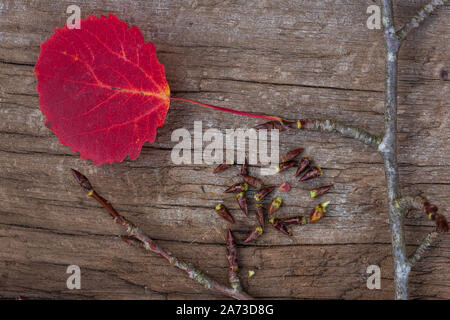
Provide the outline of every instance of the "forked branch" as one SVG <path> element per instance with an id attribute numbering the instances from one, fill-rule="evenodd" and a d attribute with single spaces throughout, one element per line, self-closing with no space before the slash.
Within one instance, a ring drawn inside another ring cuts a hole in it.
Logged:
<path id="1" fill-rule="evenodd" d="M 208 289 L 236 299 L 245 300 L 254 299 L 245 292 L 241 288 L 237 274 L 237 253 L 234 245 L 233 257 L 233 265 L 236 271 L 231 278 L 231 272 L 230 274 L 231 288 L 223 285 L 214 280 L 191 264 L 182 261 L 163 249 L 154 241 L 136 226 L 118 213 L 109 202 L 100 196 L 94 189 L 87 178 L 78 171 L 71 169 L 74 177 L 87 194 L 101 204 L 109 213 L 115 222 L 126 228 L 127 236 L 123 236 L 122 240 L 130 244 L 135 245 L 160 255 L 173 266 L 185 272 L 193 280 Z M 230 250 L 228 248 L 227 253 L 228 260 Z M 227 244 L 230 242 L 230 238 L 228 238 Z M 229 237 L 231 233 L 228 234 Z M 233 247 L 229 245 L 228 247 Z"/>

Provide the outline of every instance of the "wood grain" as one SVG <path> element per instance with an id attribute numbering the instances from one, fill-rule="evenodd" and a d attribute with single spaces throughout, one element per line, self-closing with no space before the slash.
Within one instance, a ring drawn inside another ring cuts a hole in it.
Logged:
<path id="1" fill-rule="evenodd" d="M 226 282 L 225 233 L 228 224 L 216 216 L 212 207 L 223 200 L 237 220 L 233 229 L 240 242 L 257 222 L 242 216 L 232 195 L 222 194 L 224 187 L 238 181 L 236 168 L 215 176 L 208 165 L 174 165 L 170 159 L 172 130 L 184 127 L 192 131 L 194 121 L 201 120 L 204 128 L 242 128 L 254 126 L 258 122 L 177 102 L 172 104 L 164 127 L 159 130 L 156 143 L 145 146 L 138 160 L 97 167 L 58 143 L 57 137 L 44 126 L 44 118 L 39 109 L 33 70 L 41 43 L 50 37 L 55 27 L 63 26 L 67 18 L 66 9 L 69 4 L 79 4 L 83 17 L 111 13 L 141 29 L 146 40 L 155 42 L 160 62 L 164 63 L 173 95 L 246 111 L 253 111 L 290 118 L 309 117 L 334 118 L 378 134 L 383 130 L 384 71 L 382 31 L 366 28 L 366 9 L 374 1 L 240 1 L 236 0 L 130 1 L 25 1 L 1 0 L 0 8 L 0 298 L 25 297 L 59 299 L 214 299 L 222 297 L 195 284 L 160 258 L 122 243 L 117 236 L 121 231 L 95 202 L 84 195 L 71 177 L 69 168 L 76 168 L 88 176 L 101 194 L 163 246 L 176 255 L 199 266 L 217 280 Z M 286 238 L 270 228 L 254 245 L 238 246 L 244 286 L 251 295 L 260 298 L 309 299 L 313 298 L 388 299 L 393 297 L 391 246 L 385 199 L 384 175 L 381 157 L 368 147 L 356 142 L 331 135 L 289 133 L 281 134 L 281 152 L 301 146 L 326 171 L 321 180 L 298 184 L 290 171 L 264 181 L 276 184 L 289 180 L 293 189 L 285 196 L 280 216 L 306 214 L 318 202 L 308 198 L 308 190 L 320 184 L 335 183 L 335 189 L 322 199 L 331 200 L 327 217 L 315 225 L 294 228 L 294 237 Z M 440 71 L 450 69 L 450 6 L 446 5 L 405 42 L 400 54 L 399 113 L 401 181 L 404 192 L 422 192 L 444 211 L 450 201 L 449 82 L 440 80 Z M 450 299 L 450 237 L 442 236 L 417 265 L 411 277 L 411 298 Z M 419 212 L 407 218 L 407 246 L 412 252 L 432 226 Z M 397 26 L 411 17 L 426 1 L 396 1 Z M 66 289 L 66 267 L 71 264 L 79 265 L 82 273 L 82 290 Z M 382 290 L 368 290 L 366 268 L 372 264 L 380 265 L 382 273 Z M 246 276 L 248 269 L 256 269 L 256 275 L 249 280 Z"/>

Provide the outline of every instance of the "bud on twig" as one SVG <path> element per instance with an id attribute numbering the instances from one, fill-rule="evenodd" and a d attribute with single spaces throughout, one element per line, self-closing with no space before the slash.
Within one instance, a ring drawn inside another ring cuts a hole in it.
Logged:
<path id="1" fill-rule="evenodd" d="M 256 227 L 254 231 L 251 232 L 243 242 L 244 243 L 248 243 L 255 240 L 260 237 L 263 233 L 263 231 L 261 227 Z"/>
<path id="2" fill-rule="evenodd" d="M 270 215 L 277 211 L 280 207 L 282 203 L 282 199 L 281 197 L 277 197 L 272 200 L 269 207 L 268 214 Z"/>
<path id="3" fill-rule="evenodd" d="M 316 198 L 328 192 L 333 186 L 334 185 L 325 185 L 327 186 L 323 186 L 310 190 L 311 199 L 312 198 Z"/>
<path id="4" fill-rule="evenodd" d="M 303 175 L 299 180 L 300 182 L 305 181 L 316 178 L 321 176 L 323 172 L 321 168 L 317 166 L 312 168 Z"/>
<path id="5" fill-rule="evenodd" d="M 224 192 L 226 193 L 230 193 L 243 192 L 248 190 L 248 186 L 247 183 L 243 182 L 241 183 L 237 183 L 227 188 Z"/>
<path id="6" fill-rule="evenodd" d="M 71 171 L 75 179 L 80 185 L 83 190 L 88 193 L 90 193 L 93 189 L 93 188 L 88 179 L 82 174 L 76 170 L 75 169 L 71 169 Z"/>
<path id="7" fill-rule="evenodd" d="M 278 129 L 280 132 L 288 129 L 288 127 L 279 121 L 273 120 L 268 122 L 260 124 L 255 126 L 254 129 L 258 130 L 265 129 L 269 131 L 274 129 Z"/>
<path id="8" fill-rule="evenodd" d="M 253 187 L 257 189 L 259 189 L 262 187 L 263 183 L 260 179 L 244 174 L 241 174 L 241 176 L 245 182 L 252 186 Z"/>
<path id="9" fill-rule="evenodd" d="M 300 160 L 296 173 L 297 178 L 302 172 L 306 170 L 306 168 L 310 165 L 311 161 L 312 160 L 308 157 L 310 156 L 305 156 Z"/>
<path id="10" fill-rule="evenodd" d="M 236 198 L 239 205 L 241 209 L 245 214 L 247 216 L 248 216 L 248 212 L 247 201 L 245 196 L 245 192 L 241 192 L 237 194 L 236 193 Z"/>
<path id="11" fill-rule="evenodd" d="M 259 202 L 260 201 L 264 198 L 275 189 L 275 186 L 271 186 L 262 189 L 257 193 L 254 196 L 255 200 Z"/>
<path id="12" fill-rule="evenodd" d="M 226 207 L 222 204 L 218 204 L 215 209 L 217 214 L 226 220 L 231 223 L 234 223 L 234 219 L 233 218 Z"/>
<path id="13" fill-rule="evenodd" d="M 326 211 L 326 207 L 329 205 L 330 201 L 328 201 L 315 206 L 315 207 L 313 211 L 311 212 L 310 216 L 309 223 L 314 223 L 322 219 L 325 215 Z"/>

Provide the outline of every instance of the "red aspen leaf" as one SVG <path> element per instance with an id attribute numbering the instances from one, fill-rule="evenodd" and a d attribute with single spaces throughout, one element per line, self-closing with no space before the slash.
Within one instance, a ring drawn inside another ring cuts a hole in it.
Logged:
<path id="1" fill-rule="evenodd" d="M 130 27 L 111 13 L 108 17 L 102 16 L 98 18 L 92 15 L 81 21 L 81 29 L 56 28 L 52 37 L 41 45 L 41 51 L 35 69 L 40 108 L 46 118 L 46 124 L 58 137 L 60 143 L 68 146 L 75 152 L 80 152 L 81 157 L 93 160 L 96 165 L 117 161 L 121 163 L 128 154 L 133 161 L 140 153 L 143 144 L 147 141 L 151 142 L 155 140 L 157 127 L 162 126 L 170 104 L 170 90 L 165 77 L 164 66 L 158 62 L 153 43 L 144 41 L 141 31 L 136 26 Z"/>

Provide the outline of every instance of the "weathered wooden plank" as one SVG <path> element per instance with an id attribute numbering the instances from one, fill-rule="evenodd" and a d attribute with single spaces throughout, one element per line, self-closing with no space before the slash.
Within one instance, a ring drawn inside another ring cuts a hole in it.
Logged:
<path id="1" fill-rule="evenodd" d="M 172 103 L 165 126 L 159 130 L 157 143 L 145 146 L 138 160 L 97 167 L 57 143 L 58 139 L 44 125 L 44 118 L 39 110 L 33 67 L 39 53 L 39 44 L 65 23 L 67 6 L 73 1 L 21 1 L 5 0 L 0 7 L 0 271 L 0 297 L 127 299 L 222 298 L 192 283 L 181 272 L 166 267 L 162 259 L 127 246 L 116 237 L 121 231 L 98 205 L 83 195 L 67 170 L 73 166 L 86 174 L 105 197 L 170 251 L 200 266 L 217 280 L 226 281 L 226 262 L 224 256 L 224 232 L 229 225 L 216 216 L 212 208 L 221 200 L 229 207 L 237 222 L 233 229 L 240 242 L 255 223 L 252 201 L 249 220 L 241 214 L 233 197 L 222 193 L 224 187 L 238 181 L 235 169 L 214 177 L 211 165 L 175 165 L 170 161 L 172 131 L 182 127 L 192 130 L 194 121 L 202 119 L 204 128 L 245 128 L 253 126 L 258 121 L 201 109 L 181 103 Z M 328 117 L 359 125 L 376 134 L 383 131 L 383 47 L 381 31 L 366 29 L 366 8 L 373 2 L 323 1 L 109 1 L 77 1 L 83 16 L 112 13 L 142 29 L 145 39 L 155 43 L 160 61 L 164 64 L 173 94 L 219 105 L 291 118 L 308 117 Z M 317 202 L 308 198 L 307 190 L 320 184 L 334 183 L 336 188 L 322 199 L 332 200 L 327 218 L 315 225 L 294 228 L 294 236 L 289 240 L 270 228 L 256 244 L 239 247 L 243 282 L 249 293 L 261 298 L 338 298 L 383 299 L 392 297 L 392 267 L 382 159 L 368 147 L 333 135 L 282 133 L 280 153 L 301 145 L 325 170 L 324 178 L 299 185 L 290 172 L 263 180 L 276 184 L 289 180 L 293 188 L 284 198 L 285 202 L 279 216 L 306 214 Z M 423 192 L 442 209 L 450 200 L 448 81 L 440 81 L 439 74 L 450 65 L 450 9 L 447 4 L 404 44 L 400 58 L 399 118 L 401 179 L 405 192 Z M 411 297 L 449 299 L 450 283 L 447 276 L 450 254 L 450 239 L 444 236 L 416 267 L 411 280 Z M 411 252 L 432 226 L 419 212 L 407 219 L 407 245 Z M 65 285 L 68 264 L 79 264 L 82 270 L 82 290 L 68 290 Z M 381 265 L 382 290 L 366 289 L 366 267 L 371 264 Z M 405 21 L 426 1 L 399 1 L 395 9 L 400 23 Z M 248 269 L 256 269 L 255 277 L 246 279 Z"/>

